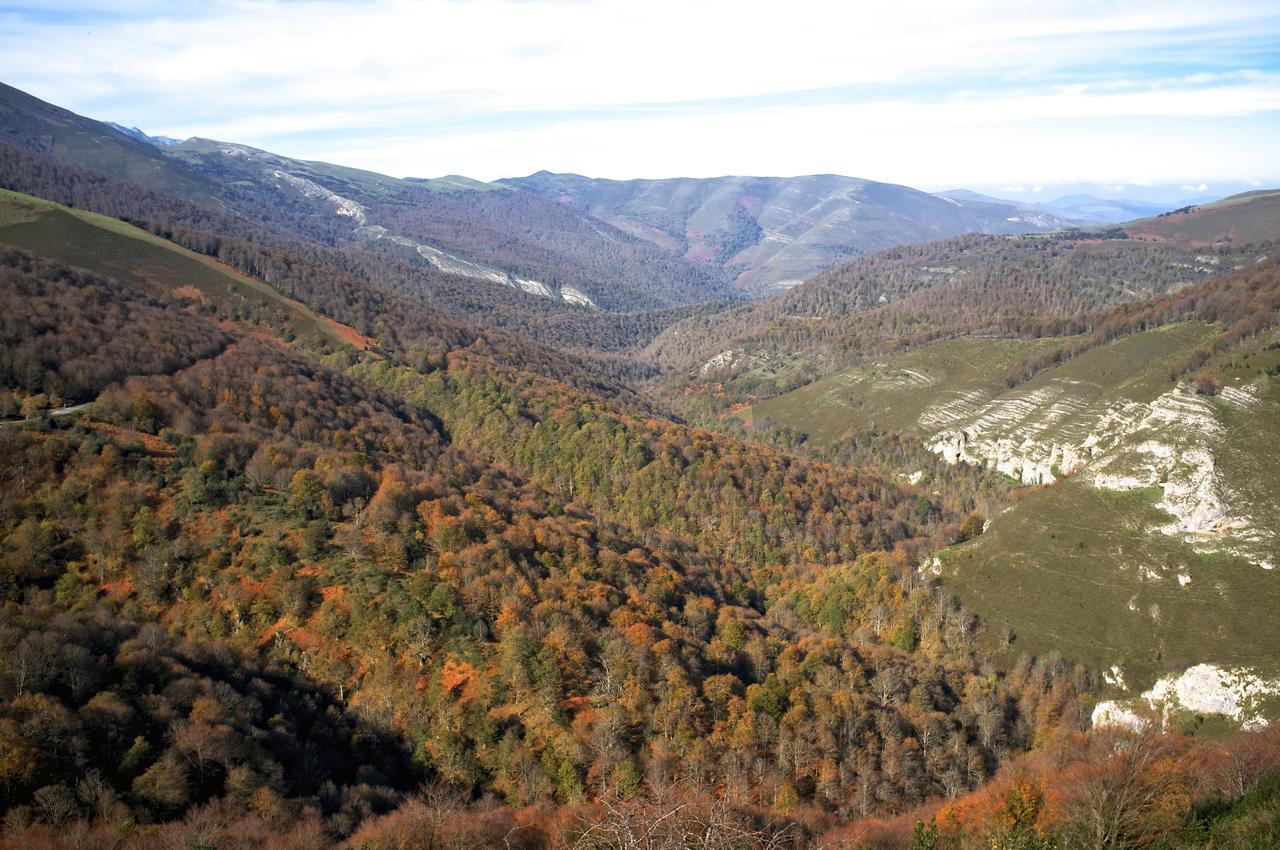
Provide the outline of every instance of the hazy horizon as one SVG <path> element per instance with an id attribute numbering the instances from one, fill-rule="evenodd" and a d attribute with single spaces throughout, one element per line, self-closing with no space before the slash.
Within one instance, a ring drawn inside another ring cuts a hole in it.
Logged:
<path id="1" fill-rule="evenodd" d="M 1054 186 L 1168 187 L 1194 197 L 1220 194 L 1215 187 L 1280 185 L 1274 142 L 1280 131 L 1280 3 L 1238 3 L 1225 8 L 1192 3 L 1050 4 L 1012 10 L 995 4 L 959 11 L 944 3 L 846 7 L 803 3 L 783 15 L 767 4 L 630 4 L 610 2 L 384 3 L 313 2 L 101 3 L 55 0 L 40 5 L 0 4 L 0 80 L 75 111 L 160 135 L 209 137 L 400 176 L 462 174 L 487 181 L 547 169 L 616 179 L 836 173 L 932 190 L 964 188 L 1013 199 L 1048 200 Z"/>

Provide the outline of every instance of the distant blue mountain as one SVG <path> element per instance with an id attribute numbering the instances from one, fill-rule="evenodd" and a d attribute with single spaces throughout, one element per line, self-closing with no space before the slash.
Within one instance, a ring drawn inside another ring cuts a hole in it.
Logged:
<path id="1" fill-rule="evenodd" d="M 964 189 L 935 193 L 941 197 L 961 201 L 1006 204 L 1016 204 L 1022 208 L 1047 214 L 1074 224 L 1114 224 L 1153 216 L 1191 204 L 1203 202 L 1205 198 L 1191 200 L 1183 199 L 1167 203 L 1157 203 L 1126 199 L 1107 199 L 1088 194 L 1072 194 L 1041 202 L 1033 202 L 995 197 Z"/>

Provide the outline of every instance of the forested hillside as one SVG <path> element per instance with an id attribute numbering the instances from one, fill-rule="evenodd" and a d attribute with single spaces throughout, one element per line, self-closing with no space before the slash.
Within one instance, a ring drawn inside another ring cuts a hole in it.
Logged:
<path id="1" fill-rule="evenodd" d="M 391 384 L 399 401 L 375 387 L 393 367 L 408 381 L 410 367 L 347 346 L 324 358 L 266 339 L 225 312 L 235 299 L 210 295 L 208 319 L 177 302 L 157 303 L 142 285 L 96 279 L 12 251 L 6 255 L 10 282 L 53 301 L 106 288 L 125 311 L 149 308 L 172 317 L 168 339 L 209 339 L 221 348 L 114 384 L 72 426 L 52 418 L 41 429 L 6 427 L 5 586 L 22 667 L 11 668 L 8 718 L 16 731 L 65 716 L 31 765 L 6 780 L 8 804 L 55 823 L 115 806 L 141 823 L 166 820 L 215 799 L 250 818 L 270 799 L 284 811 L 318 810 L 331 834 L 342 836 L 361 812 L 384 810 L 415 782 L 430 779 L 490 790 L 510 804 L 634 790 L 669 776 L 743 782 L 743 802 L 807 801 L 839 812 L 861 787 L 861 810 L 909 805 L 949 787 L 966 787 L 993 771 L 1007 749 L 1027 746 L 1040 726 L 1068 716 L 1084 675 L 1054 661 L 1033 679 L 988 679 L 968 652 L 975 626 L 968 614 L 911 577 L 891 542 L 915 531 L 874 507 L 829 522 L 863 531 L 844 543 L 810 525 L 812 553 L 799 558 L 778 546 L 796 508 L 777 513 L 763 542 L 736 539 L 766 490 L 789 502 L 788 479 L 833 508 L 859 498 L 836 489 L 868 486 L 841 473 L 753 455 L 754 471 L 731 439 L 670 433 L 681 464 L 645 457 L 645 442 L 624 450 L 637 476 L 662 478 L 692 462 L 688 485 L 715 488 L 721 536 L 708 538 L 643 504 L 636 489 L 613 491 L 580 477 L 592 495 L 526 484 L 470 452 L 459 409 L 482 421 L 492 415 L 462 382 L 519 387 L 519 376 L 498 369 L 481 378 L 484 348 L 466 344 L 420 382 L 455 384 L 449 403 Z M 293 759 L 256 736 L 253 710 L 237 716 L 237 673 L 210 669 L 210 684 L 173 693 L 162 720 L 128 707 L 161 685 L 112 672 L 84 681 L 51 660 L 57 629 L 81 629 L 90 646 L 121 638 L 93 635 L 103 616 L 134 624 L 159 621 L 192 645 L 166 664 L 188 666 L 202 644 L 269 660 L 308 677 L 402 747 L 403 772 L 313 768 L 314 785 L 290 786 L 279 766 Z M 76 729 L 112 699 L 124 728 L 105 739 L 106 756 L 95 803 L 59 777 L 75 763 Z M 15 348 L 38 335 L 76 336 L 74 313 L 12 330 Z M 822 741 L 821 727 L 834 737 L 761 784 L 758 771 L 801 741 Z M 939 724 L 928 736 L 949 745 L 928 760 L 903 741 L 925 722 Z M 653 441 L 653 425 L 605 416 L 606 427 Z M 106 351 L 131 326 L 94 315 Z M 542 453 L 580 452 L 572 439 L 550 436 Z M 536 411 L 583 425 L 585 407 Z M 813 561 L 844 564 L 812 586 Z M 839 677 L 872 684 L 839 697 Z M 892 507 L 891 485 L 873 483 L 878 501 Z M 841 756 L 841 741 L 858 741 L 858 762 Z M 538 417 L 507 402 L 494 408 L 520 418 Z M 854 701 L 837 714 L 826 707 L 836 699 Z"/>
<path id="2" fill-rule="evenodd" d="M 1175 242 L 1148 242 L 1117 234 L 1077 234 L 1013 237 L 971 237 L 882 252 L 830 270 L 781 297 L 730 310 L 712 317 L 692 317 L 665 330 L 646 351 L 676 381 L 693 385 L 716 383 L 719 397 L 728 402 L 773 396 L 837 369 L 939 339 L 980 334 L 1025 337 L 1067 336 L 1093 333 L 1113 308 L 1142 301 L 1250 264 L 1272 252 L 1272 242 L 1206 247 Z"/>
<path id="3" fill-rule="evenodd" d="M 489 263 L 496 279 L 463 275 L 467 286 L 487 294 L 498 287 L 519 289 L 517 278 L 530 278 L 554 294 L 567 285 L 608 309 L 630 311 L 662 308 L 728 297 L 728 291 L 715 272 L 687 262 L 648 243 L 531 194 L 506 190 L 476 191 L 469 184 L 410 181 L 339 166 L 294 160 L 242 145 L 197 138 L 163 149 L 129 136 L 107 124 L 82 117 L 0 84 L 0 141 L 59 163 L 77 166 L 168 196 L 176 197 L 251 219 L 275 233 L 325 246 L 368 249 L 429 270 L 468 268 L 467 261 Z M 447 254 L 445 261 L 430 262 L 403 243 L 420 244 Z"/>
<path id="4" fill-rule="evenodd" d="M 340 250 L 276 232 L 245 216 L 205 207 L 67 164 L 48 160 L 0 142 L 0 188 L 9 189 L 129 221 L 177 243 L 250 272 L 260 268 L 288 292 L 291 278 L 304 273 L 302 268 L 280 268 L 272 257 L 283 252 L 294 266 L 308 265 L 341 272 L 364 285 L 393 290 L 435 309 L 472 322 L 508 329 L 563 349 L 597 352 L 631 351 L 644 345 L 670 324 L 689 315 L 722 309 L 724 302 L 628 313 L 586 309 L 501 286 L 477 286 L 476 281 L 433 269 L 406 252 L 378 253 L 350 246 Z M 634 356 L 609 366 L 639 375 Z M 354 297 L 360 297 L 358 285 L 351 288 Z"/>

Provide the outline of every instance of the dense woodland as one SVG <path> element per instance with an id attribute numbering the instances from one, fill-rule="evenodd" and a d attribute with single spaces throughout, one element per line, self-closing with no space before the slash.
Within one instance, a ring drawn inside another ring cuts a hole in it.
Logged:
<path id="1" fill-rule="evenodd" d="M 183 815 L 193 806 L 270 796 L 284 806 L 317 808 L 328 835 L 344 836 L 358 812 L 380 811 L 422 781 L 438 781 L 517 806 L 552 799 L 571 804 L 605 793 L 635 794 L 677 780 L 732 788 L 742 804 L 787 809 L 804 804 L 847 815 L 903 808 L 981 783 L 1003 759 L 1063 722 L 1076 723 L 1077 696 L 1091 685 L 1083 672 L 1052 658 L 998 677 L 972 654 L 976 621 L 936 588 L 916 581 L 901 545 L 949 518 L 875 475 L 846 473 L 719 436 L 610 411 L 615 402 L 555 407 L 578 390 L 505 371 L 473 347 L 427 375 L 353 350 L 317 357 L 241 331 L 229 346 L 171 374 L 132 377 L 102 392 L 84 425 L 5 430 L 3 571 L 14 642 L 53 644 L 38 636 L 74 618 L 164 623 L 170 636 L 232 652 L 225 664 L 266 663 L 310 680 L 353 713 L 352 736 L 366 725 L 392 737 L 406 755 L 409 774 L 359 777 L 337 765 L 328 797 L 278 778 L 290 758 L 257 738 L 255 716 L 217 701 L 239 699 L 210 682 L 216 706 L 196 699 L 141 713 L 148 754 L 102 777 L 112 799 L 139 824 Z M 92 702 L 150 700 L 157 684 L 121 673 L 73 686 L 55 662 L 44 660 L 41 676 L 9 678 L 10 719 L 26 723 L 23 704 L 38 692 L 78 719 Z M 8 783 L 8 804 L 43 822 L 86 816 L 94 810 L 41 766 Z M 13 267 L 51 288 L 118 286 L 10 253 Z M 184 752 L 178 727 L 225 718 L 221 748 Z M 507 464 L 477 454 L 516 420 L 529 429 Z M 719 532 L 707 535 L 682 517 L 713 516 Z M 126 732 L 108 745 L 127 751 L 139 735 Z M 619 476 L 616 489 L 599 478 L 604 462 Z M 72 740 L 67 765 L 87 758 Z M 239 673 L 210 671 L 214 683 Z"/>
<path id="2" fill-rule="evenodd" d="M 3 245 L 0 256 L 0 846 L 232 848 L 898 848 L 917 850 L 1272 847 L 1280 832 L 1280 739 L 1271 730 L 1206 739 L 1088 733 L 1100 677 L 1063 656 L 1027 657 L 918 567 L 936 548 L 982 533 L 984 518 L 1016 501 L 1023 489 L 986 471 L 949 467 L 906 434 L 860 434 L 818 457 L 799 436 L 764 424 L 696 427 L 670 413 L 693 373 L 722 393 L 708 408 L 782 387 L 861 356 L 965 332 L 1073 336 L 1050 360 L 1150 326 L 1194 317 L 1222 324 L 1219 349 L 1273 324 L 1280 308 L 1276 258 L 1257 262 L 1257 248 L 1192 249 L 1125 240 L 971 238 L 872 256 L 765 304 L 717 312 L 709 305 L 598 313 L 438 274 L 393 251 L 364 250 L 300 199 L 274 200 L 243 186 L 194 202 L 196 186 L 220 186 L 211 156 L 177 198 L 45 157 L 66 148 L 26 133 L 27 150 L 0 144 L 0 185 L 123 219 L 272 287 L 352 334 L 303 334 L 304 307 L 213 286 L 184 298 L 162 264 L 115 277 Z M 476 242 L 515 265 L 522 259 L 611 283 L 617 306 L 638 306 L 627 289 L 658 268 L 646 308 L 694 300 L 671 282 L 681 272 L 606 231 L 618 251 L 594 255 L 567 217 L 560 235 L 506 237 L 483 221 L 529 222 L 550 212 L 497 191 L 448 197 L 411 185 L 371 198 L 371 208 L 424 237 Z M 774 380 L 689 372 L 729 345 L 810 356 L 806 365 Z M 6 226 L 15 238 L 71 219 L 64 210 Z M 1206 348 L 1174 372 L 1198 370 L 1214 352 Z M 1015 383 L 1047 364 L 1029 360 L 1009 375 Z M 71 417 L 48 411 L 71 400 L 90 403 Z M 656 336 L 646 363 L 627 358 Z"/>
<path id="3" fill-rule="evenodd" d="M 148 296 L 135 297 L 119 282 L 38 259 L 14 250 L 0 249 L 0 386 L 18 391 L 23 397 L 43 394 L 56 400 L 92 400 L 102 389 L 131 375 L 169 373 L 219 352 L 231 339 L 214 325 Z"/>

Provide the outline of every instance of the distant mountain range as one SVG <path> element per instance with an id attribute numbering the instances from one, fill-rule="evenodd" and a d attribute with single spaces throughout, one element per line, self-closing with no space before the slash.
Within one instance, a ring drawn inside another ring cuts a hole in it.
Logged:
<path id="1" fill-rule="evenodd" d="M 895 245 L 915 244 L 965 233 L 1016 234 L 1057 230 L 1069 223 L 1058 216 L 993 199 L 963 199 L 934 196 L 908 187 L 837 175 L 811 175 L 786 178 L 734 176 L 707 179 L 611 180 L 545 172 L 498 182 L 502 185 L 537 194 L 587 214 L 694 262 L 721 268 L 730 276 L 733 287 L 752 297 L 789 288 L 835 263 Z"/>
<path id="2" fill-rule="evenodd" d="M 1172 204 L 1155 203 L 1121 199 L 1106 199 L 1087 194 L 1073 194 L 1059 197 L 1047 202 L 1026 203 L 1025 207 L 1076 225 L 1105 224 L 1119 223 L 1152 216 L 1188 205 L 1195 201 L 1182 201 Z M 1014 202 L 963 189 L 935 193 L 941 197 L 963 202 L 1010 203 Z"/>
<path id="3" fill-rule="evenodd" d="M 194 138 L 173 146 L 155 143 L 146 133 L 123 130 L 52 105 L 11 87 L 0 85 L 0 141 L 54 160 L 99 172 L 156 192 L 235 213 L 285 235 L 330 247 L 356 247 L 468 281 L 491 302 L 493 285 L 572 305 L 627 311 L 657 309 L 723 299 L 731 294 L 717 269 L 685 261 L 649 243 L 534 195 L 455 177 L 432 181 L 404 180 L 353 168 L 293 159 L 236 143 Z"/>
<path id="4" fill-rule="evenodd" d="M 1074 225 L 1115 224 L 1153 216 L 1190 206 L 1207 204 L 1231 196 L 1256 191 L 1261 187 L 1255 183 L 1231 181 L 1209 185 L 1203 184 L 1192 186 L 1137 185 L 1109 186 L 1082 183 L 1028 190 L 1023 187 L 1007 187 L 1011 191 L 1030 191 L 1030 196 L 1016 200 L 963 189 L 950 190 L 934 193 L 939 196 L 962 201 L 981 201 L 989 203 L 1014 204 L 1060 218 Z"/>
<path id="5" fill-rule="evenodd" d="M 432 179 L 401 179 L 352 168 L 293 159 L 236 143 L 196 138 L 182 141 L 80 116 L 7 86 L 0 86 L 0 139 L 33 152 L 203 204 L 215 203 L 329 246 L 359 241 L 450 273 L 572 303 L 618 310 L 657 309 L 725 298 L 757 297 L 787 288 L 839 262 L 895 245 L 916 244 L 969 232 L 1008 234 L 1051 231 L 1069 224 L 1064 218 L 1006 201 L 941 198 L 907 187 L 835 175 L 618 181 L 544 172 L 490 184 L 457 175 Z"/>
<path id="6" fill-rule="evenodd" d="M 225 207 L 290 234 L 332 246 L 358 245 L 458 277 L 580 306 L 629 311 L 679 307 L 713 300 L 758 298 L 789 288 L 837 264 L 889 247 L 919 244 L 969 233 L 1014 235 L 1145 218 L 1185 205 L 1071 194 L 1046 202 L 1024 203 L 962 189 L 931 194 L 905 186 L 831 174 L 788 177 L 736 176 L 623 181 L 545 172 L 487 183 L 462 176 L 404 179 L 326 163 L 297 160 L 236 143 L 197 138 L 181 140 L 80 116 L 0 83 L 0 141 L 183 199 Z"/>

